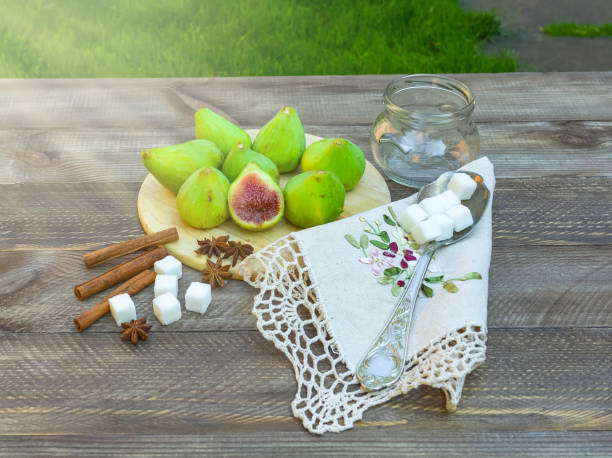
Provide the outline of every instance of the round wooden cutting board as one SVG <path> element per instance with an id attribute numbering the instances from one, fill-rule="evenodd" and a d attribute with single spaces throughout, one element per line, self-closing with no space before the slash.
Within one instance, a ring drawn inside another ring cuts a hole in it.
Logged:
<path id="1" fill-rule="evenodd" d="M 181 221 L 175 203 L 175 195 L 160 184 L 150 173 L 143 182 L 139 191 L 137 204 L 139 218 L 145 232 L 149 234 L 171 227 L 177 227 L 180 240 L 166 245 L 169 252 L 183 263 L 197 270 L 203 270 L 207 257 L 194 252 L 198 247 L 197 240 L 225 235 L 229 235 L 231 240 L 243 241 L 252 245 L 258 250 L 292 232 L 300 230 L 300 228 L 292 225 L 284 219 L 271 229 L 260 232 L 252 232 L 241 229 L 230 219 L 219 226 L 204 230 L 191 227 Z M 390 202 L 390 192 L 383 177 L 370 162 L 366 162 L 365 173 L 358 185 L 346 194 L 344 211 L 339 218 L 347 217 Z M 299 172 L 281 174 L 280 181 L 281 190 L 290 178 Z M 321 138 L 306 133 L 306 144 L 309 145 Z M 252 139 L 256 137 L 258 130 L 247 130 Z M 239 264 L 229 270 L 237 276 Z"/>

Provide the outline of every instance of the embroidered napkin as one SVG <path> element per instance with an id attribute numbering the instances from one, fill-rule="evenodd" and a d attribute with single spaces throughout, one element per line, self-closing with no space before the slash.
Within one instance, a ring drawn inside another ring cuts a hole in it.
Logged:
<path id="1" fill-rule="evenodd" d="M 450 246 L 439 249 L 430 267 L 427 295 L 421 293 L 415 308 L 413 332 L 410 339 L 407 370 L 395 385 L 376 391 L 364 392 L 354 374 L 357 366 L 383 326 L 393 307 L 406 275 L 415 264 L 418 253 L 393 218 L 415 201 L 416 195 L 391 203 L 392 212 L 387 205 L 328 224 L 296 232 L 278 240 L 244 260 L 241 268 L 245 279 L 260 290 L 255 299 L 253 310 L 260 332 L 287 356 L 294 366 L 298 388 L 292 407 L 294 415 L 302 420 L 304 427 L 314 433 L 350 429 L 366 409 L 422 385 L 441 388 L 446 396 L 447 410 L 455 410 L 460 398 L 465 376 L 485 360 L 488 286 L 488 275 L 491 252 L 491 207 L 495 180 L 492 163 L 486 158 L 482 158 L 461 168 L 481 174 L 491 194 L 487 209 L 469 237 Z M 368 245 L 359 246 L 363 235 L 367 237 Z"/>

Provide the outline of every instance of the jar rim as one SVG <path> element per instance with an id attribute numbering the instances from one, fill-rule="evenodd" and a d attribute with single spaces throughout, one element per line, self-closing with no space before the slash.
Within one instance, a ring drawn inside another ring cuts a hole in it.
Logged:
<path id="1" fill-rule="evenodd" d="M 435 122 L 440 122 L 451 121 L 461 117 L 466 117 L 472 112 L 475 106 L 475 98 L 470 88 L 464 83 L 454 78 L 445 75 L 429 74 L 412 74 L 397 78 L 388 83 L 384 92 L 383 97 L 386 108 L 402 117 L 408 117 L 416 120 L 423 121 L 427 120 Z M 446 90 L 460 96 L 464 101 L 464 105 L 459 108 L 442 113 L 427 113 L 426 115 L 401 107 L 392 101 L 393 95 L 400 91 L 397 86 L 429 88 L 435 90 Z"/>

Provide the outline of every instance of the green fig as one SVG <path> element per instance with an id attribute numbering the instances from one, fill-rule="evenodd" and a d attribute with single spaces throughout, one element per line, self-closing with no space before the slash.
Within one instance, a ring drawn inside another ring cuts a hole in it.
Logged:
<path id="1" fill-rule="evenodd" d="M 260 168 L 254 161 L 245 166 L 241 173 L 229 188 L 228 197 L 229 212 L 231 217 L 237 225 L 244 229 L 255 231 L 265 230 L 275 225 L 282 219 L 284 212 L 284 203 L 283 194 L 277 182 Z"/>
<path id="2" fill-rule="evenodd" d="M 250 147 L 252 143 L 249 135 L 242 129 L 228 120 L 207 108 L 203 108 L 196 112 L 195 116 L 196 138 L 209 140 L 215 143 L 226 156 L 236 143 L 241 142 Z"/>
<path id="3" fill-rule="evenodd" d="M 246 165 L 251 162 L 255 162 L 260 168 L 278 182 L 279 174 L 278 169 L 274 162 L 265 156 L 254 151 L 243 143 L 237 143 L 231 150 L 227 156 L 223 164 L 222 171 L 231 182 L 234 181 Z"/>
<path id="4" fill-rule="evenodd" d="M 301 167 L 303 171 L 318 170 L 327 170 L 335 173 L 341 181 L 347 191 L 352 189 L 360 180 L 364 173 L 366 164 L 364 154 L 358 146 L 348 140 L 336 138 L 318 140 L 306 148 L 301 160 Z"/>
<path id="5" fill-rule="evenodd" d="M 204 167 L 194 172 L 183 184 L 179 190 L 176 200 L 177 209 L 182 220 L 191 226 L 204 229 L 218 226 L 228 219 L 227 195 L 230 185 L 228 180 L 217 168 Z"/>
<path id="6" fill-rule="evenodd" d="M 295 109 L 289 106 L 285 106 L 260 130 L 253 143 L 253 150 L 268 157 L 276 164 L 280 173 L 291 172 L 297 168 L 301 157 L 305 147 L 305 134 L 299 117 Z"/>
<path id="7" fill-rule="evenodd" d="M 297 226 L 305 228 L 327 223 L 335 220 L 343 211 L 345 196 L 345 189 L 341 181 L 332 171 L 309 171 L 297 175 L 290 179 L 285 186 L 284 193 L 286 208 L 285 216 L 288 221 Z"/>
<path id="8" fill-rule="evenodd" d="M 215 144 L 207 140 L 193 140 L 181 144 L 145 150 L 141 152 L 141 158 L 144 165 L 155 178 L 166 188 L 176 194 L 181 186 L 185 181 L 194 171 L 203 167 L 212 167 L 216 168 L 220 167 L 223 161 L 223 154 Z"/>

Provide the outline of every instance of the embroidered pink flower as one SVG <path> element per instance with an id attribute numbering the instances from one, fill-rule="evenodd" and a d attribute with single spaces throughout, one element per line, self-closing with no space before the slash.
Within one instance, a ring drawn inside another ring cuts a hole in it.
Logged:
<path id="1" fill-rule="evenodd" d="M 403 287 L 405 286 L 405 282 L 402 280 L 398 280 L 397 283 L 398 286 Z"/>
<path id="2" fill-rule="evenodd" d="M 418 259 L 413 255 L 413 251 L 406 249 L 404 251 L 404 260 L 407 261 L 414 261 Z"/>
<path id="3" fill-rule="evenodd" d="M 359 262 L 366 264 L 372 264 L 372 272 L 375 276 L 379 276 L 383 272 L 384 268 L 390 267 L 393 265 L 391 261 L 381 256 L 379 251 L 375 248 L 371 248 L 368 252 L 368 257 L 363 257 L 359 258 Z"/>
<path id="4" fill-rule="evenodd" d="M 391 242 L 389 245 L 389 250 L 394 254 L 398 252 L 398 244 L 395 242 Z M 405 251 L 407 251 L 406 249 Z"/>

